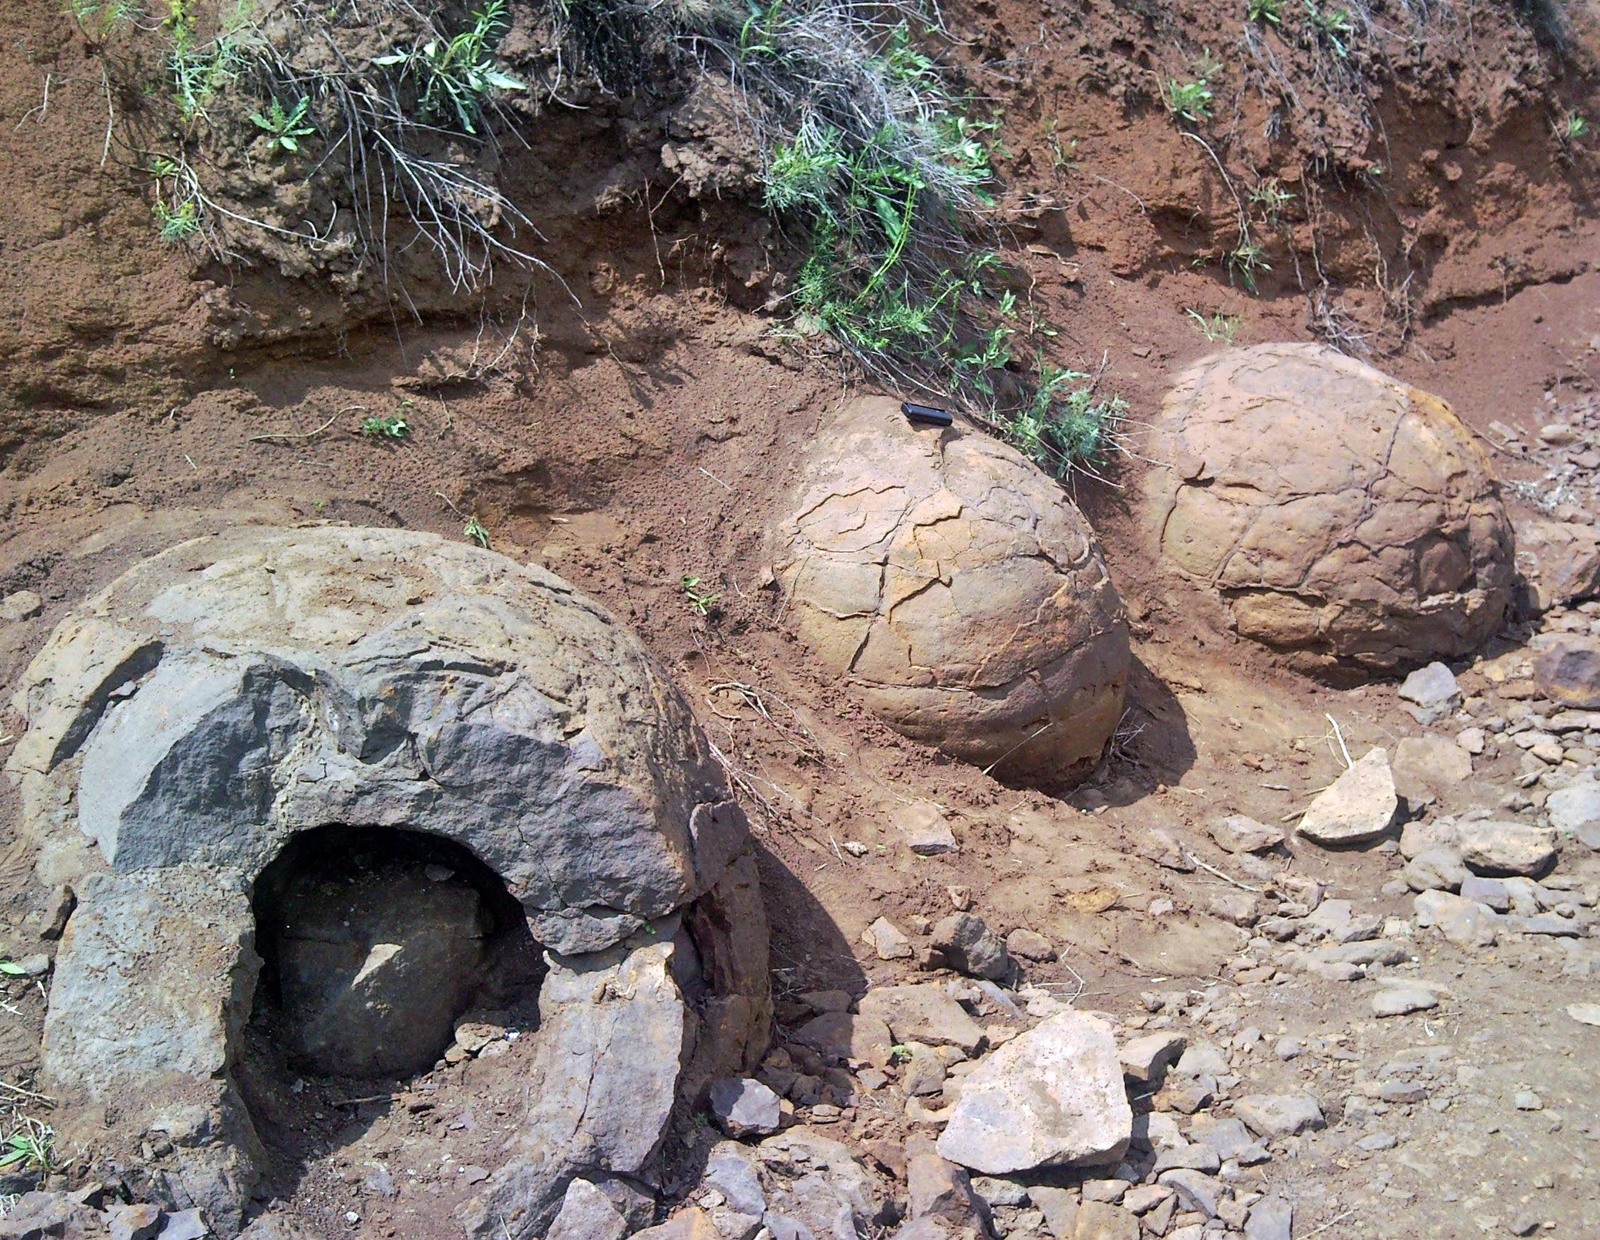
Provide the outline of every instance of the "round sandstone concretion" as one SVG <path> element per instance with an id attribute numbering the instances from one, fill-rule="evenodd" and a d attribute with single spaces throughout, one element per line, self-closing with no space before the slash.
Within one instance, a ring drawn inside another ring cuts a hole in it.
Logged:
<path id="1" fill-rule="evenodd" d="M 826 668 L 840 675 L 874 713 L 903 734 L 1001 774 L 1058 779 L 1081 775 L 1093 766 L 1121 716 L 1130 655 L 1125 619 L 1092 531 L 1059 487 L 1011 448 L 977 431 L 912 427 L 891 398 L 867 398 L 850 403 L 814 438 L 790 515 L 779 528 L 775 572 L 791 599 L 801 636 Z"/>
<path id="2" fill-rule="evenodd" d="M 1323 345 L 1278 342 L 1209 356 L 1179 376 L 1151 436 L 1142 515 L 1148 538 L 1167 567 L 1218 592 L 1238 633 L 1286 654 L 1292 665 L 1321 674 L 1388 672 L 1473 651 L 1495 632 L 1510 601 L 1513 572 L 1512 534 L 1488 463 L 1448 404 Z"/>

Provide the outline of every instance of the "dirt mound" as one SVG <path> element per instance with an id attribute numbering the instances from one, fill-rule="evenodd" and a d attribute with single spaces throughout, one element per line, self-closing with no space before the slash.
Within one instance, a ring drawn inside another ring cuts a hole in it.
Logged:
<path id="1" fill-rule="evenodd" d="M 790 516 L 777 532 L 779 581 L 793 601 L 800 633 L 825 669 L 842 677 L 871 710 L 900 732 L 1000 774 L 1068 780 L 1092 768 L 1121 716 L 1128 666 L 1126 623 L 1094 536 L 1072 503 L 1019 453 L 977 431 L 914 429 L 890 398 L 870 398 L 849 404 L 815 439 Z"/>
<path id="2" fill-rule="evenodd" d="M 1510 528 L 1485 457 L 1447 404 L 1323 346 L 1288 344 L 1258 346 L 1205 358 L 1180 376 L 1152 433 L 1151 450 L 1159 464 L 1145 474 L 1144 526 L 1152 548 L 1177 575 L 1218 592 L 1237 632 L 1283 653 L 1295 666 L 1330 674 L 1384 672 L 1477 650 L 1498 628 L 1510 602 L 1513 577 Z"/>

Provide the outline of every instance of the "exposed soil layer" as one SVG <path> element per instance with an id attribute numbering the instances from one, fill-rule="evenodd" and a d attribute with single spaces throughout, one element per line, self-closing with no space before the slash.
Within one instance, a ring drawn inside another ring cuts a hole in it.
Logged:
<path id="1" fill-rule="evenodd" d="M 728 764 L 759 833 L 777 987 L 786 997 L 901 978 L 859 941 L 870 921 L 944 916 L 955 892 L 997 930 L 1031 927 L 1064 951 L 1029 974 L 1121 1017 L 1144 1012 L 1141 992 L 1213 986 L 1246 937 L 1208 909 L 1227 879 L 1165 868 L 1148 854 L 1151 828 L 1193 828 L 1226 811 L 1281 822 L 1339 773 L 1328 716 L 1354 753 L 1417 730 L 1386 686 L 1330 691 L 1275 665 L 1267 652 L 1202 623 L 1190 597 L 1161 581 L 1131 523 L 1126 490 L 1142 463 L 1074 486 L 1128 610 L 1136 654 L 1126 717 L 1096 775 L 1068 800 L 1008 785 L 891 732 L 812 663 L 772 578 L 763 539 L 809 439 L 859 384 L 827 345 L 780 343 L 759 310 L 783 241 L 748 203 L 691 197 L 659 153 L 598 148 L 590 122 L 574 118 L 507 160 L 503 184 L 539 203 L 553 276 L 501 268 L 488 292 L 468 299 L 423 276 L 378 298 L 162 245 L 152 224 L 148 184 L 116 138 L 123 111 L 98 58 L 52 0 L 18 0 L 0 54 L 0 282 L 11 294 L 0 312 L 0 595 L 37 591 L 41 614 L 0 625 L 0 687 L 8 692 L 57 619 L 136 560 L 192 536 L 249 523 L 347 522 L 460 535 L 475 516 L 497 551 L 548 567 L 612 609 L 670 670 Z M 1136 431 L 1182 367 L 1215 348 L 1189 314 L 1235 316 L 1239 343 L 1340 337 L 1389 371 L 1450 401 L 1507 479 L 1544 487 L 1551 462 L 1537 429 L 1587 410 L 1600 377 L 1600 246 L 1593 151 L 1553 141 L 1549 124 L 1569 109 L 1600 115 L 1586 61 L 1598 45 L 1573 6 L 1565 61 L 1509 8 L 1476 6 L 1424 37 L 1395 36 L 1389 63 L 1315 86 L 1336 64 L 1267 30 L 1249 54 L 1231 5 L 1045 7 L 1002 0 L 948 13 L 973 83 L 996 98 L 1003 118 L 1009 256 L 1026 272 L 1039 316 L 1061 325 L 1062 355 L 1130 399 Z M 381 1090 L 338 1079 L 269 1087 L 278 1206 L 332 1237 L 457 1235 L 447 1211 L 490 1161 L 519 1098 L 518 1045 L 451 1064 Z M 1508 1213 L 1478 1181 L 1529 1192 L 1539 1167 L 1568 1167 L 1545 1201 L 1559 1237 L 1594 1233 L 1594 1176 L 1549 1115 L 1474 1130 L 1448 1167 L 1421 1144 L 1377 1175 L 1313 1144 L 1272 1172 L 1327 1238 L 1466 1234 L 1463 1218 Z M 1452 971 L 1451 1045 L 1472 1047 L 1498 1089 L 1538 1076 L 1573 1130 L 1599 1132 L 1583 1028 L 1541 1024 L 1539 1013 L 1588 998 L 1594 982 L 1543 941 L 1487 959 L 1430 946 L 1430 962 Z M 1399 1030 L 1352 1017 L 1344 984 L 1299 977 L 1252 995 L 1261 1029 L 1376 1055 L 1405 1048 Z M 0 785 L 0 945 L 13 960 L 54 949 L 37 936 L 50 894 L 15 834 L 15 791 Z M 1205 47 L 1225 65 L 1210 150 L 1174 126 L 1157 93 Z M 1377 897 L 1389 856 L 1303 850 L 1292 867 L 1376 913 L 1405 913 L 1410 901 Z M 0 1076 L 33 1081 L 44 999 L 33 979 L 5 978 Z M 1272 220 L 1250 215 L 1268 261 L 1252 297 L 1223 260 L 1238 239 L 1239 193 L 1272 176 L 1296 198 Z M 906 803 L 933 802 L 952 823 L 960 852 L 930 859 L 904 846 Z M 56 1116 L 68 1178 L 104 1169 L 95 1116 Z M 1491 806 L 1519 771 L 1510 751 L 1487 760 L 1456 799 Z M 685 1125 L 666 1192 L 687 1191 L 704 1135 Z M 361 419 L 395 413 L 412 427 L 404 443 L 363 437 Z M 1488 653 L 1517 652 L 1530 631 L 1508 626 Z M 1298 1086 L 1300 1066 L 1272 1061 L 1273 1087 Z M 714 601 L 701 616 L 684 593 L 686 576 Z M 0 754 L 21 728 L 9 710 L 0 719 Z"/>

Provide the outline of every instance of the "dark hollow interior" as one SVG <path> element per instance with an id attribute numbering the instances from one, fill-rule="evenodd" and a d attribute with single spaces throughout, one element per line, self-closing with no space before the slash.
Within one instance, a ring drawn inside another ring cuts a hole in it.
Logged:
<path id="1" fill-rule="evenodd" d="M 492 870 L 453 840 L 414 830 L 331 825 L 299 834 L 260 875 L 252 892 L 259 953 L 263 961 L 252 1023 L 270 1023 L 288 1065 L 312 1075 L 367 1078 L 408 1076 L 431 1068 L 449 1047 L 458 1021 L 470 1013 L 511 1013 L 520 1027 L 529 1028 L 543 967 L 541 950 L 530 934 L 522 907 Z"/>

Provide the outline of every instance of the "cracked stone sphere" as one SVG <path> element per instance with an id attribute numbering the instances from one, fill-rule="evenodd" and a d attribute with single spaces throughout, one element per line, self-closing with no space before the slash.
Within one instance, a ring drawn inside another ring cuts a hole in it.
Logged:
<path id="1" fill-rule="evenodd" d="M 1166 568 L 1217 593 L 1236 632 L 1284 654 L 1293 667 L 1346 680 L 1473 652 L 1496 630 L 1510 601 L 1513 572 L 1512 534 L 1488 462 L 1447 403 L 1320 344 L 1274 343 L 1207 356 L 1179 376 L 1150 438 L 1142 520 Z"/>
<path id="2" fill-rule="evenodd" d="M 1091 769 L 1120 718 L 1129 663 L 1128 635 L 1123 612 L 1091 528 L 1059 487 L 1013 449 L 976 430 L 913 427 L 890 398 L 867 398 L 850 403 L 815 437 L 790 513 L 777 531 L 776 573 L 790 600 L 801 636 L 824 667 L 842 676 L 863 704 L 900 733 L 1005 775 L 1068 780 Z"/>

